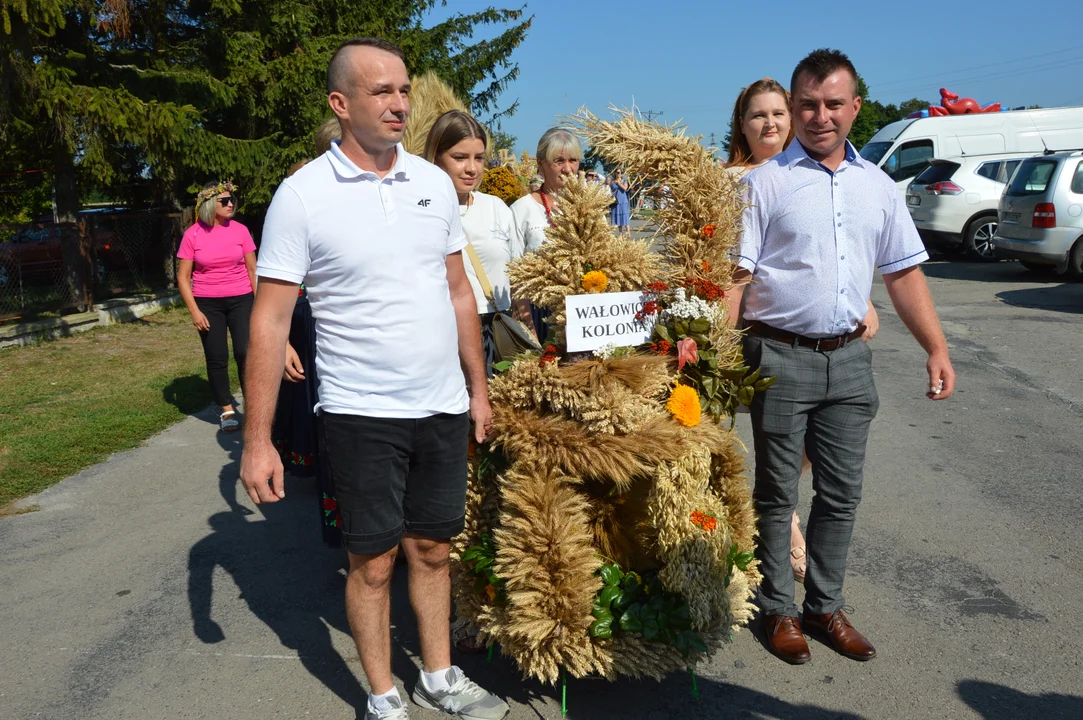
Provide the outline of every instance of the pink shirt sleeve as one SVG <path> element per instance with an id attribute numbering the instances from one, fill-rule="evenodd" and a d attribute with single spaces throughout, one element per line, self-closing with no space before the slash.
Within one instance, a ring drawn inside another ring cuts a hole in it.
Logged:
<path id="1" fill-rule="evenodd" d="M 178 259 L 192 260 L 193 262 L 195 258 L 195 250 L 194 237 L 197 226 L 193 225 L 187 229 L 183 235 L 177 254 Z"/>
<path id="2" fill-rule="evenodd" d="M 245 255 L 255 252 L 257 249 L 250 232 L 247 228 L 244 228 L 244 238 L 242 241 L 242 250 Z"/>

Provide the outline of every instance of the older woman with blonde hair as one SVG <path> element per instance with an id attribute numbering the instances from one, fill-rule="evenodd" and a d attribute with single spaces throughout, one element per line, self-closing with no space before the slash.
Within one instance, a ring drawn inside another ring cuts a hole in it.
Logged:
<path id="1" fill-rule="evenodd" d="M 184 232 L 178 253 L 178 288 L 202 341 L 210 385 L 215 401 L 220 407 L 219 424 L 223 432 L 235 432 L 239 426 L 233 404 L 228 370 L 229 352 L 227 333 L 232 338 L 233 354 L 243 387 L 249 323 L 256 283 L 256 248 L 250 233 L 245 226 L 233 219 L 236 205 L 235 187 L 229 181 L 206 184 L 197 196 L 196 207 L 197 221 Z"/>
<path id="2" fill-rule="evenodd" d="M 524 252 L 536 252 L 546 241 L 546 231 L 551 224 L 552 213 L 558 211 L 557 193 L 563 188 L 566 177 L 577 174 L 583 154 L 580 140 L 572 131 L 554 126 L 542 134 L 537 147 L 536 157 L 541 183 L 537 188 L 515 202 L 511 207 L 516 229 L 523 240 Z M 540 341 L 544 343 L 547 333 L 546 319 L 549 311 L 532 306 L 533 325 Z"/>

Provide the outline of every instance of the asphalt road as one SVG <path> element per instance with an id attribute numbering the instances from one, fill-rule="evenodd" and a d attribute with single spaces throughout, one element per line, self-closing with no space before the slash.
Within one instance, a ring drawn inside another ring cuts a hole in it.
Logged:
<path id="1" fill-rule="evenodd" d="M 878 645 L 878 659 L 853 663 L 812 640 L 813 662 L 794 668 L 766 654 L 755 625 L 698 670 L 699 701 L 692 699 L 690 676 L 679 674 L 662 683 L 573 680 L 568 685 L 569 718 L 908 718 L 1083 718 L 1083 482 L 1083 286 L 1029 274 L 1013 263 L 987 265 L 935 263 L 925 266 L 953 352 L 959 383 L 955 398 L 936 404 L 925 399 L 924 357 L 891 310 L 882 284 L 873 289 L 883 326 L 873 345 L 882 409 L 873 427 L 866 485 L 853 544 L 847 587 L 852 620 Z M 217 435 L 210 414 L 190 418 L 135 449 L 74 477 L 33 500 L 41 510 L 0 521 L 0 718 L 101 719 L 192 718 L 353 718 L 365 695 L 343 610 L 343 556 L 321 546 L 311 482 L 292 478 L 286 503 L 255 508 L 237 491 L 238 437 Z M 457 660 L 479 682 L 510 697 L 515 720 L 560 717 L 559 690 L 523 681 L 507 660 L 466 657 Z M 400 572 L 395 611 L 395 673 L 408 690 L 416 680 L 417 645 Z M 439 718 L 439 714 L 412 708 L 413 718 Z"/>

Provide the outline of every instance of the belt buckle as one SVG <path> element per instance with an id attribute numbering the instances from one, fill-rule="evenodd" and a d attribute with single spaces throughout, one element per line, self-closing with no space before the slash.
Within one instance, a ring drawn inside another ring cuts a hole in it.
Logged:
<path id="1" fill-rule="evenodd" d="M 815 343 L 813 347 L 814 351 L 819 351 L 820 349 L 820 344 L 822 340 L 822 339 L 818 338 Z"/>

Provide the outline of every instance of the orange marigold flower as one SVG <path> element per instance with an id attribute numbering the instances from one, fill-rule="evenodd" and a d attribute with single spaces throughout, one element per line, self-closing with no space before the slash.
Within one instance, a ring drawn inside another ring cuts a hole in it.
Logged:
<path id="1" fill-rule="evenodd" d="M 707 273 L 711 272 L 711 267 L 708 261 L 705 260 L 701 262 L 701 268 L 702 272 Z"/>
<path id="2" fill-rule="evenodd" d="M 658 355 L 666 355 L 670 353 L 672 349 L 672 344 L 666 340 L 660 340 L 657 342 L 652 344 L 652 348 Z"/>
<path id="3" fill-rule="evenodd" d="M 589 293 L 599 293 L 604 292 L 608 285 L 608 279 L 604 272 L 593 270 L 584 274 L 581 279 L 581 285 L 583 289 Z"/>
<path id="4" fill-rule="evenodd" d="M 693 388 L 679 384 L 674 387 L 667 401 L 666 408 L 673 416 L 677 422 L 687 427 L 692 427 L 700 424 L 702 411 L 698 394 Z"/>
<path id="5" fill-rule="evenodd" d="M 714 235 L 717 228 L 715 224 L 708 224 L 702 229 L 702 233 L 705 237 L 709 238 L 713 238 Z"/>

